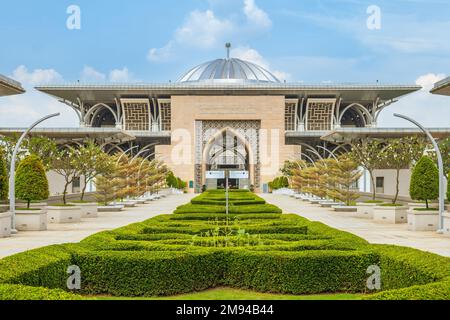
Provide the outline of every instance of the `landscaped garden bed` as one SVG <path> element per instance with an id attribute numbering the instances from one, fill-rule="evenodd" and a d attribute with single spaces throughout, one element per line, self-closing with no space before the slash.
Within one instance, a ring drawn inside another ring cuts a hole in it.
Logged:
<path id="1" fill-rule="evenodd" d="M 371 245 L 357 236 L 331 228 L 321 223 L 310 221 L 297 215 L 281 214 L 280 210 L 250 192 L 230 192 L 230 213 L 227 217 L 221 208 L 225 198 L 224 191 L 209 191 L 193 199 L 191 204 L 182 206 L 172 215 L 162 215 L 148 220 L 111 231 L 102 232 L 89 237 L 78 244 L 55 245 L 22 253 L 0 260 L 0 299 L 69 299 L 90 298 L 94 296 L 139 297 L 170 296 L 197 292 L 216 287 L 228 287 L 268 293 L 302 295 L 339 293 L 362 294 L 368 299 L 450 299 L 450 259 L 413 249 L 386 245 Z M 81 289 L 74 294 L 66 293 L 67 267 L 77 265 L 81 271 Z M 374 294 L 367 289 L 368 267 L 373 265 L 380 266 L 382 291 Z M 203 206 L 217 210 L 199 210 Z"/>

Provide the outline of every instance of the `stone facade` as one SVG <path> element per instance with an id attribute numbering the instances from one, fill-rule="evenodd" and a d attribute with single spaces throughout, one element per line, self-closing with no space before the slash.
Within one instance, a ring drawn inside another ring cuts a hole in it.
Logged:
<path id="1" fill-rule="evenodd" d="M 255 151 L 260 161 L 256 161 L 253 171 L 255 176 L 260 178 L 257 184 L 261 187 L 275 178 L 279 174 L 279 169 L 284 162 L 300 152 L 300 146 L 285 145 L 285 109 L 286 105 L 284 96 L 172 96 L 171 103 L 172 125 L 171 138 L 172 142 L 170 146 L 156 145 L 156 152 L 181 179 L 198 183 L 204 178 L 200 173 L 202 166 L 196 159 L 202 151 L 196 143 L 196 126 L 201 122 L 210 123 L 210 121 L 222 121 L 223 126 L 232 126 L 253 121 L 260 123 L 259 146 Z M 190 191 L 194 191 L 193 187 Z"/>

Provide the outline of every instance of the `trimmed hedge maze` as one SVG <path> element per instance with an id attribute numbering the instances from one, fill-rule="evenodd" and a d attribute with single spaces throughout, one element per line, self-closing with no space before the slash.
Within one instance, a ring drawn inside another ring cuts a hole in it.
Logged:
<path id="1" fill-rule="evenodd" d="M 450 299 L 450 259 L 410 248 L 382 245 L 371 245 L 361 238 L 291 214 L 281 214 L 280 210 L 252 193 L 243 191 L 230 192 L 230 213 L 227 217 L 224 213 L 225 196 L 223 191 L 209 191 L 193 199 L 190 204 L 181 206 L 171 215 L 161 215 L 147 221 L 90 236 L 78 244 L 71 244 L 51 246 L 19 254 L 0 260 L 0 299 L 82 299 L 84 295 L 140 296 L 166 296 L 203 290 L 218 286 L 225 286 L 273 293 L 306 294 L 346 292 L 351 293 L 368 293 L 365 299 Z M 82 288 L 75 295 L 66 291 L 67 267 L 75 264 L 81 268 Z M 377 265 L 381 268 L 382 290 L 374 294 L 366 289 L 367 267 Z"/>

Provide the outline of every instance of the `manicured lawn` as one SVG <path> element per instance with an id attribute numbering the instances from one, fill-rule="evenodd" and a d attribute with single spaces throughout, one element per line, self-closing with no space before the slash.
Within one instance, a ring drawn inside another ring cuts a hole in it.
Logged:
<path id="1" fill-rule="evenodd" d="M 361 294 L 350 294 L 344 293 L 316 295 L 291 295 L 277 294 L 261 293 L 253 291 L 244 290 L 229 288 L 213 288 L 215 289 L 206 290 L 201 292 L 178 295 L 167 297 L 138 297 L 134 298 L 126 297 L 98 296 L 94 298 L 101 300 L 357 300 L 364 296 Z"/>

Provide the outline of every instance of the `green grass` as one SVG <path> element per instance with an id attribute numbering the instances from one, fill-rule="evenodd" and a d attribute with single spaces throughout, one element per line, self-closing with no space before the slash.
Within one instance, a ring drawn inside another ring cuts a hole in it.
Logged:
<path id="1" fill-rule="evenodd" d="M 361 294 L 353 294 L 343 293 L 331 294 L 309 295 L 292 295 L 280 294 L 262 293 L 253 291 L 229 288 L 215 288 L 200 292 L 164 297 L 123 297 L 101 296 L 92 297 L 99 300 L 358 300 L 365 296 Z"/>

